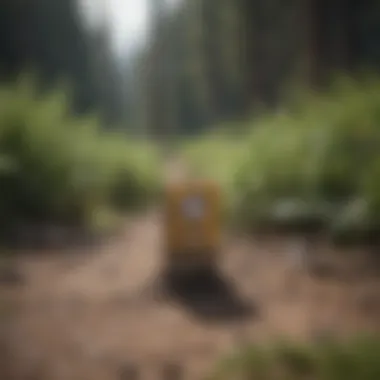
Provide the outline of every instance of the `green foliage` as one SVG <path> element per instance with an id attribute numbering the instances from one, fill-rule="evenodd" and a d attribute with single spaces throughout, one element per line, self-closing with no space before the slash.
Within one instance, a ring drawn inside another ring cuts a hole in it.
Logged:
<path id="1" fill-rule="evenodd" d="M 0 222 L 5 226 L 31 221 L 84 224 L 89 223 L 98 210 L 105 208 L 113 208 L 129 210 L 135 205 L 140 205 L 150 197 L 157 188 L 158 184 L 155 151 L 139 142 L 128 140 L 125 135 L 113 135 L 100 130 L 96 117 L 78 118 L 70 117 L 66 93 L 58 90 L 42 96 L 37 95 L 36 86 L 26 77 L 15 84 L 0 87 Z"/>
<path id="2" fill-rule="evenodd" d="M 329 92 L 323 95 L 306 94 L 285 111 L 279 112 L 275 115 L 266 115 L 251 121 L 246 129 L 252 131 L 241 138 L 239 143 L 230 138 L 203 142 L 193 147 L 193 156 L 198 165 L 202 165 L 202 170 L 214 174 L 218 173 L 222 185 L 228 184 L 228 189 L 234 204 L 234 210 L 239 219 L 248 225 L 265 222 L 292 222 L 296 219 L 300 219 L 303 225 L 307 219 L 318 220 L 335 231 L 348 230 L 361 228 L 365 233 L 379 225 L 380 215 L 380 171 L 380 80 L 374 76 L 360 82 L 345 78 L 339 78 Z"/>
<path id="3" fill-rule="evenodd" d="M 299 379 L 332 380 L 374 380 L 380 377 L 380 340 L 376 337 L 360 337 L 344 342 L 326 342 L 308 345 L 285 342 L 274 345 L 262 347 L 254 346 L 248 348 L 241 353 L 235 355 L 223 361 L 217 368 L 212 378 L 216 380 L 230 379 L 240 375 L 239 379 L 246 380 L 254 379 L 261 380 L 295 380 Z"/>

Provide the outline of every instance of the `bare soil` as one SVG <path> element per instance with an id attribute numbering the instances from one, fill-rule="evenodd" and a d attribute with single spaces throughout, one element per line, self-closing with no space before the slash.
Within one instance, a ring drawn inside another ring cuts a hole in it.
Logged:
<path id="1" fill-rule="evenodd" d="M 172 294 L 166 293 L 159 282 L 162 265 L 160 231 L 162 227 L 160 210 L 153 210 L 137 217 L 126 225 L 122 234 L 104 246 L 60 252 L 25 252 L 17 256 L 14 263 L 24 279 L 21 284 L 3 284 L 0 289 L 6 309 L 3 317 L 4 336 L 11 344 L 7 352 L 11 357 L 3 357 L 3 380 L 104 380 L 132 378 L 133 367 L 139 368 L 142 379 L 159 379 L 166 364 L 179 363 L 185 368 L 186 378 L 198 379 L 210 370 L 218 359 L 247 341 L 258 342 L 282 336 L 303 340 L 318 339 L 328 336 L 346 336 L 359 331 L 380 332 L 380 280 L 365 252 L 337 252 L 321 241 L 311 244 L 298 237 L 263 236 L 256 238 L 226 233 L 219 264 L 219 275 L 212 280 L 199 279 L 200 285 L 193 284 Z"/>

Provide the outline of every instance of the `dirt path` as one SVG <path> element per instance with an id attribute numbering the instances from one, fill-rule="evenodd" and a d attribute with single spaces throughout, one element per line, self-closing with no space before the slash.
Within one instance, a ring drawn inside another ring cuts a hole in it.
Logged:
<path id="1" fill-rule="evenodd" d="M 19 258 L 20 269 L 26 277 L 26 286 L 11 291 L 19 305 L 8 332 L 12 337 L 15 369 L 19 376 L 17 380 L 31 379 L 34 374 L 38 380 L 103 380 L 120 379 L 120 372 L 132 363 L 142 368 L 144 379 L 158 379 L 157 373 L 166 362 L 179 361 L 186 367 L 189 378 L 195 379 L 206 372 L 220 356 L 235 348 L 244 339 L 258 341 L 281 335 L 302 339 L 310 339 L 322 334 L 348 334 L 365 328 L 380 332 L 380 313 L 379 306 L 380 282 L 366 270 L 360 275 L 358 263 L 344 269 L 340 258 L 337 264 L 313 263 L 312 268 L 304 263 L 302 241 L 286 238 L 272 237 L 257 239 L 226 234 L 220 265 L 223 286 L 209 295 L 212 283 L 207 285 L 196 295 L 171 298 L 158 291 L 157 281 L 161 267 L 160 246 L 160 212 L 156 210 L 140 216 L 127 224 L 122 235 L 105 246 L 86 251 L 25 255 Z M 320 259 L 328 250 L 326 246 L 308 248 Z"/>

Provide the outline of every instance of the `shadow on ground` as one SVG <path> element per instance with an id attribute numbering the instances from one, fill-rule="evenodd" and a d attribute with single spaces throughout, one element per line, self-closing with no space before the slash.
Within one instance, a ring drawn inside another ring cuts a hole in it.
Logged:
<path id="1" fill-rule="evenodd" d="M 259 310 L 257 305 L 242 298 L 233 285 L 233 283 L 229 281 L 219 272 L 214 271 L 187 277 L 173 278 L 165 281 L 165 292 L 169 299 L 180 307 L 184 307 L 198 318 L 209 321 L 220 322 L 236 321 L 254 317 L 259 317 Z"/>
<path id="2" fill-rule="evenodd" d="M 34 225 L 32 226 L 22 227 L 3 233 L 0 237 L 4 247 L 10 250 L 17 250 L 40 253 L 46 251 L 50 253 L 53 250 L 59 250 L 59 254 L 64 250 L 66 254 L 78 249 L 84 250 L 96 248 L 111 243 L 113 239 L 122 235 L 124 225 L 116 227 L 112 229 L 101 231 L 90 230 L 83 227 L 47 225 Z"/>

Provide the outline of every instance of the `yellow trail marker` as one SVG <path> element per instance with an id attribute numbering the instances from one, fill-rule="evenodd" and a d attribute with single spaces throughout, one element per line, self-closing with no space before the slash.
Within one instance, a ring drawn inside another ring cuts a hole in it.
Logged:
<path id="1" fill-rule="evenodd" d="M 164 237 L 166 260 L 167 266 L 169 271 L 177 274 L 192 273 L 211 269 L 215 266 L 218 253 L 220 248 L 221 228 L 220 223 L 221 219 L 220 194 L 220 190 L 216 183 L 204 180 L 186 180 L 169 184 L 166 189 L 165 210 L 165 230 Z"/>

